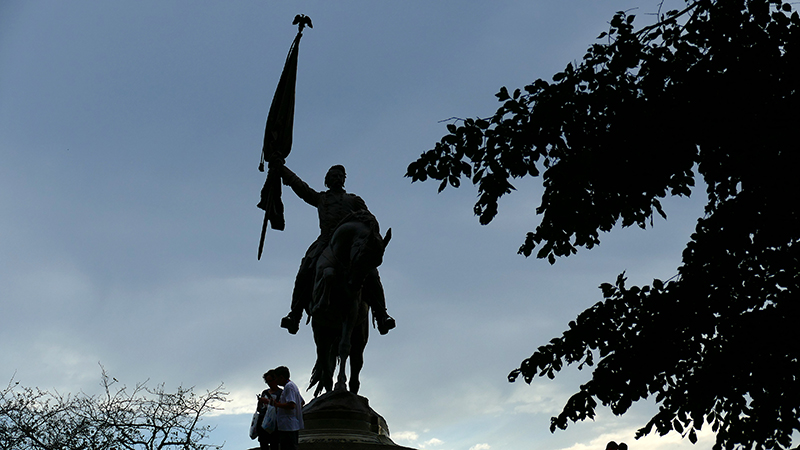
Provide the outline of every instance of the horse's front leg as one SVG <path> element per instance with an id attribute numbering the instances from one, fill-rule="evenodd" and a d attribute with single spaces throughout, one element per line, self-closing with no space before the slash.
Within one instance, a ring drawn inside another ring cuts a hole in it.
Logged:
<path id="1" fill-rule="evenodd" d="M 336 385 L 335 385 L 334 390 L 347 390 L 346 362 L 350 354 L 351 344 L 350 340 L 353 330 L 353 325 L 346 320 L 342 325 L 342 333 L 339 348 L 339 371 Z"/>

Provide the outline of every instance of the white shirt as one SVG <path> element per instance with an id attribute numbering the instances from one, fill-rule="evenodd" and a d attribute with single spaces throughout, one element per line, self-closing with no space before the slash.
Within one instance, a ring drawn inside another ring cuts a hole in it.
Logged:
<path id="1" fill-rule="evenodd" d="M 279 431 L 297 431 L 304 428 L 302 409 L 304 402 L 295 383 L 288 381 L 285 386 L 279 403 L 288 403 L 292 402 L 296 405 L 294 409 L 277 408 L 277 427 Z"/>

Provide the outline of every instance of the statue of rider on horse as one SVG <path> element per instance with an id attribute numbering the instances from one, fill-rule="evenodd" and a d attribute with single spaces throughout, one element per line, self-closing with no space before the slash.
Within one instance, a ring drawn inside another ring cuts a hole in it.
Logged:
<path id="1" fill-rule="evenodd" d="M 270 170 L 278 169 L 285 185 L 290 186 L 297 196 L 318 210 L 320 236 L 311 244 L 302 260 L 295 282 L 291 304 L 291 312 L 281 320 L 281 327 L 285 328 L 292 334 L 297 333 L 303 311 L 310 315 L 315 281 L 317 260 L 328 245 L 336 228 L 345 217 L 357 211 L 368 211 L 366 204 L 360 197 L 344 190 L 346 175 L 344 166 L 334 165 L 328 171 L 325 177 L 325 185 L 329 190 L 319 192 L 313 189 L 283 164 L 270 163 Z M 384 291 L 376 268 L 369 273 L 364 281 L 362 298 L 370 307 L 379 332 L 383 335 L 395 327 L 395 320 L 387 314 Z"/>
<path id="2" fill-rule="evenodd" d="M 297 333 L 303 310 L 310 317 L 317 351 L 317 360 L 313 369 L 309 387 L 316 385 L 315 397 L 322 392 L 348 388 L 345 365 L 349 358 L 351 375 L 349 382 L 349 392 L 357 393 L 360 385 L 359 374 L 363 364 L 363 353 L 367 342 L 369 329 L 368 312 L 372 311 L 373 320 L 382 336 L 395 327 L 395 321 L 386 311 L 385 297 L 377 269 L 382 262 L 385 249 L 391 238 L 391 228 L 381 237 L 378 223 L 361 198 L 344 190 L 345 170 L 341 165 L 331 166 L 325 178 L 326 191 L 318 192 L 310 187 L 285 166 L 282 159 L 270 161 L 270 171 L 276 171 L 284 182 L 303 200 L 318 209 L 320 235 L 306 252 L 295 280 L 290 313 L 282 319 L 281 326 L 293 334 Z M 332 385 L 338 361 L 338 383 Z"/>
<path id="3" fill-rule="evenodd" d="M 312 27 L 308 16 L 298 15 L 293 22 L 299 29 L 290 49 L 267 118 L 259 170 L 263 172 L 265 161 L 270 164 L 258 207 L 265 210 L 258 253 L 261 259 L 267 227 L 282 231 L 285 225 L 281 195 L 281 181 L 290 187 L 302 200 L 318 209 L 320 234 L 306 252 L 295 280 L 290 313 L 281 320 L 281 327 L 296 335 L 304 310 L 310 318 L 317 350 L 317 361 L 312 372 L 311 385 L 317 384 L 315 396 L 323 390 L 333 390 L 333 374 L 338 361 L 339 372 L 335 390 L 347 389 L 344 365 L 350 359 L 351 376 L 349 386 L 351 393 L 357 393 L 359 387 L 358 374 L 363 364 L 363 352 L 369 331 L 368 310 L 372 310 L 373 321 L 382 335 L 395 328 L 395 320 L 387 314 L 384 292 L 377 270 L 382 261 L 386 246 L 391 238 L 391 229 L 384 236 L 380 235 L 378 223 L 361 198 L 344 190 L 346 174 L 343 165 L 332 166 L 325 177 L 326 191 L 317 192 L 285 166 L 285 158 L 290 154 L 292 143 L 298 46 L 304 26 Z"/>

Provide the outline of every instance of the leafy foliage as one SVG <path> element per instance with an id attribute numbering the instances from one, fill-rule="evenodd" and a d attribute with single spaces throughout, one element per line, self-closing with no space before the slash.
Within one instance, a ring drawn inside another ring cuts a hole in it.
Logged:
<path id="1" fill-rule="evenodd" d="M 502 106 L 489 119 L 468 119 L 447 126 L 449 134 L 407 168 L 412 181 L 441 180 L 439 191 L 469 177 L 480 193 L 474 211 L 484 225 L 498 214 L 498 198 L 513 191 L 512 179 L 541 176 L 545 189 L 537 211 L 542 221 L 526 236 L 519 253 L 554 260 L 600 244 L 599 234 L 617 225 L 646 227 L 656 214 L 667 218 L 659 200 L 667 196 L 690 196 L 698 172 L 706 186 L 707 206 L 683 254 L 677 276 L 666 282 L 656 280 L 649 286 L 626 288 L 624 275 L 601 287 L 604 300 L 582 313 L 563 335 L 540 348 L 509 375 L 509 379 L 553 376 L 567 364 L 596 365 L 591 378 L 552 421 L 551 430 L 567 428 L 568 422 L 594 417 L 598 402 L 623 415 L 635 401 L 654 396 L 661 409 L 638 434 L 678 432 L 696 442 L 696 432 L 707 423 L 717 434 L 716 448 L 788 448 L 794 431 L 800 430 L 800 345 L 798 292 L 800 277 L 800 179 L 796 174 L 800 152 L 795 129 L 800 121 L 800 16 L 780 0 L 689 0 L 683 10 L 659 13 L 658 22 L 635 31 L 634 16 L 619 11 L 579 64 L 569 65 L 549 82 L 541 79 L 511 93 L 505 86 L 496 94 Z"/>
<path id="2" fill-rule="evenodd" d="M 143 450 L 166 449 L 201 450 L 222 446 L 201 443 L 214 428 L 198 424 L 202 416 L 214 410 L 216 402 L 224 402 L 226 393 L 222 391 L 222 386 L 198 396 L 190 389 L 179 387 L 175 393 L 165 392 L 163 385 L 149 389 L 143 382 L 130 391 L 125 387 L 115 387 L 118 380 L 108 377 L 104 370 L 102 377 L 103 395 L 91 396 L 82 393 L 74 396 L 25 387 L 13 382 L 0 392 L 0 448 L 19 450 L 66 450 L 85 449 L 108 450 L 112 449 Z"/>

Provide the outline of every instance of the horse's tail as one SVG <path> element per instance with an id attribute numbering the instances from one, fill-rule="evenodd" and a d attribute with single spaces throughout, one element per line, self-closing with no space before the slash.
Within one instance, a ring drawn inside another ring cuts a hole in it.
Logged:
<path id="1" fill-rule="evenodd" d="M 307 387 L 306 391 L 310 390 L 313 387 L 321 382 L 323 376 L 322 374 L 323 370 L 319 367 L 320 363 L 319 358 L 312 370 L 311 376 L 308 387 Z"/>
<path id="2" fill-rule="evenodd" d="M 308 388 L 307 387 L 306 392 L 316 385 L 317 386 L 314 392 L 315 397 L 319 395 L 323 390 L 330 391 L 332 388 L 332 380 L 334 367 L 329 367 L 328 362 L 323 360 L 318 357 L 312 370 Z"/>

